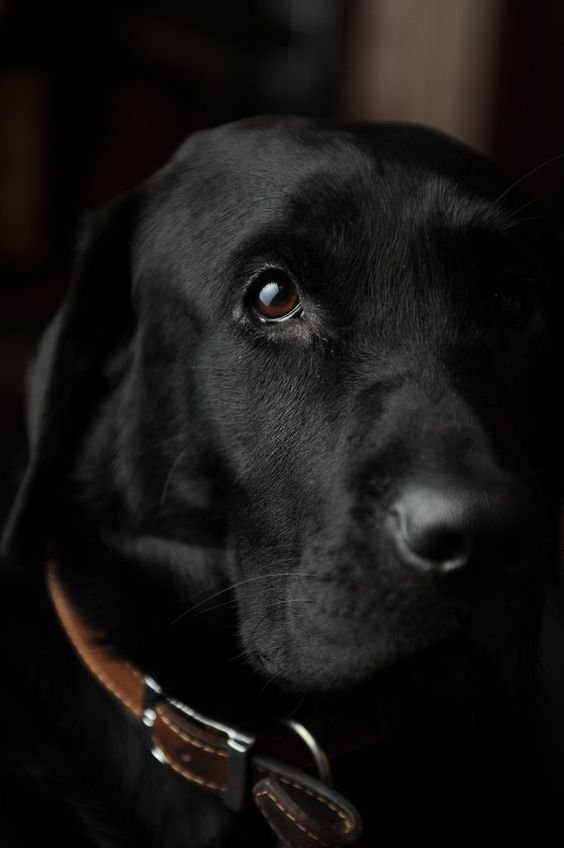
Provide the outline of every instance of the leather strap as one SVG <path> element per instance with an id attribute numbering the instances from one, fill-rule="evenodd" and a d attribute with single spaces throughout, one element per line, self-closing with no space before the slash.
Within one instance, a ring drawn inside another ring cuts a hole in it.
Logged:
<path id="1" fill-rule="evenodd" d="M 103 634 L 90 628 L 73 607 L 64 591 L 54 560 L 47 563 L 48 590 L 61 625 L 76 652 L 93 677 L 133 716 L 147 727 L 147 738 L 155 757 L 189 782 L 222 798 L 226 806 L 237 812 L 252 799 L 274 832 L 287 848 L 336 848 L 354 843 L 363 831 L 360 815 L 348 801 L 324 782 L 312 777 L 302 769 L 313 758 L 302 753 L 295 736 L 286 733 L 276 737 L 258 738 L 245 731 L 201 715 L 190 707 L 164 695 L 159 685 L 127 661 L 112 654 L 104 644 Z"/>

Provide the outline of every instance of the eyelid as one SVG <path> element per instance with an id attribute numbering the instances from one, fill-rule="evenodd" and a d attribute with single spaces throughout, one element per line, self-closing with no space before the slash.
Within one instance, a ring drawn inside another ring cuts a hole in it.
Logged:
<path id="1" fill-rule="evenodd" d="M 263 262 L 255 266 L 255 270 L 250 273 L 243 290 L 244 297 L 247 298 L 252 290 L 253 286 L 257 283 L 262 274 L 270 271 L 284 273 L 294 283 L 299 293 L 299 288 L 293 274 L 282 263 L 270 262 Z"/>

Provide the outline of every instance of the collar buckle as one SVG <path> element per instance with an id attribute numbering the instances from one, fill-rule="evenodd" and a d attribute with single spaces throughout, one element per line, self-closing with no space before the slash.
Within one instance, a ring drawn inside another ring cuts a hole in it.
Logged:
<path id="1" fill-rule="evenodd" d="M 223 796 L 223 801 L 226 807 L 236 812 L 244 808 L 247 796 L 249 765 L 250 754 L 256 742 L 255 736 L 218 720 L 209 718 L 190 707 L 172 698 L 167 698 L 167 703 L 207 730 L 220 734 L 224 739 L 229 757 L 226 786 Z"/>
<path id="2" fill-rule="evenodd" d="M 163 698 L 163 693 L 161 688 L 157 682 L 150 676 L 145 676 L 144 681 L 142 720 L 143 724 L 151 731 L 151 754 L 161 763 L 166 763 L 166 759 L 161 749 L 154 744 L 152 730 L 157 717 L 156 709 L 157 705 Z"/>
<path id="3" fill-rule="evenodd" d="M 217 733 L 224 737 L 227 751 L 229 756 L 226 788 L 223 795 L 224 805 L 233 811 L 240 811 L 245 806 L 248 786 L 249 756 L 256 740 L 255 736 L 218 721 L 210 719 L 177 700 L 164 696 L 162 689 L 152 677 L 146 675 L 144 683 L 142 722 L 151 732 L 152 746 L 152 754 L 161 763 L 167 763 L 166 754 L 153 742 L 152 732 L 157 716 L 156 708 L 159 702 L 163 701 L 207 730 Z"/>
<path id="4" fill-rule="evenodd" d="M 255 738 L 230 729 L 227 741 L 229 753 L 227 786 L 223 799 L 225 806 L 229 809 L 236 812 L 241 810 L 245 805 L 247 793 L 249 764 L 249 754 L 255 743 Z"/>

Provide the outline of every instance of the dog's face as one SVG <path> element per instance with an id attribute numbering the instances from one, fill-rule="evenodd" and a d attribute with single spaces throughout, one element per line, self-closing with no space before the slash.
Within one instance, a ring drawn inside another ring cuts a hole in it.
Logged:
<path id="1" fill-rule="evenodd" d="M 165 168 L 137 192 L 126 224 L 115 224 L 115 211 L 103 222 L 104 256 L 131 245 L 110 276 L 98 254 L 85 252 L 89 275 L 114 279 L 101 294 L 75 295 L 84 328 L 101 320 L 81 344 L 97 348 L 97 403 L 84 427 L 70 469 L 78 495 L 111 536 L 153 537 L 180 545 L 213 539 L 225 550 L 225 577 L 235 588 L 241 645 L 259 672 L 287 687 L 310 691 L 339 690 L 370 678 L 399 660 L 458 633 L 502 653 L 534 630 L 546 574 L 552 513 L 555 424 L 549 406 L 555 378 L 556 299 L 544 236 L 512 214 L 503 182 L 489 162 L 453 141 L 427 130 L 397 126 L 336 128 L 293 119 L 245 122 L 192 137 Z M 177 554 L 176 569 L 190 571 L 190 557 Z"/>

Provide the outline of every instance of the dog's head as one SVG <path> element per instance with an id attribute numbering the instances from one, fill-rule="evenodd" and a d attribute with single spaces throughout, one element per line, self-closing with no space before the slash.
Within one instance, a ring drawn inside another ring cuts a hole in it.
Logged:
<path id="1" fill-rule="evenodd" d="M 521 220 L 512 193 L 491 163 L 462 145 L 428 129 L 397 125 L 337 127 L 292 118 L 247 121 L 194 135 L 162 171 L 94 218 L 80 252 L 73 289 L 43 343 L 30 392 L 31 460 L 6 539 L 9 550 L 50 537 L 61 546 L 73 507 L 108 548 L 140 561 L 144 580 L 157 560 L 185 590 L 195 575 L 205 581 L 205 550 L 216 549 L 217 588 L 233 586 L 240 639 L 249 663 L 284 686 L 325 692 L 354 685 L 456 633 L 505 655 L 532 638 L 552 551 L 558 482 L 553 395 L 561 314 L 551 244 L 537 220 Z M 204 596 L 191 594 L 187 607 Z"/>

